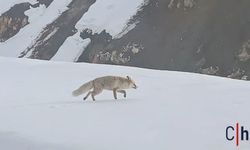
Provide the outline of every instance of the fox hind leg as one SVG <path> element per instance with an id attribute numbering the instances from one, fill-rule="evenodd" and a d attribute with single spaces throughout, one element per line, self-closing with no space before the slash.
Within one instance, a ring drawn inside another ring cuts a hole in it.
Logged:
<path id="1" fill-rule="evenodd" d="M 117 90 L 117 92 L 121 93 L 125 96 L 123 97 L 126 97 L 126 91 L 124 90 Z"/>
<path id="2" fill-rule="evenodd" d="M 92 91 L 88 92 L 88 94 L 82 99 L 85 100 L 90 96 L 88 95 L 92 94 Z"/>
<path id="3" fill-rule="evenodd" d="M 101 93 L 103 90 L 102 88 L 94 88 L 93 92 L 91 92 L 91 95 L 94 102 L 95 100 L 94 96 L 95 96 Z"/>

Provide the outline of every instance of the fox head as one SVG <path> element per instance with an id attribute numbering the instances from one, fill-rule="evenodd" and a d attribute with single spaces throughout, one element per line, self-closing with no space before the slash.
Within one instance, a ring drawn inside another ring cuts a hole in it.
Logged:
<path id="1" fill-rule="evenodd" d="M 136 89 L 137 87 L 137 86 L 133 80 L 128 76 L 127 77 L 127 78 L 129 82 L 129 87 L 132 88 Z"/>

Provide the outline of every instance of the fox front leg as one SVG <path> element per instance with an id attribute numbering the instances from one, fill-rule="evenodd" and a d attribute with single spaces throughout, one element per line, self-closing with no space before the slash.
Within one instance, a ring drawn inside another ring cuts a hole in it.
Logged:
<path id="1" fill-rule="evenodd" d="M 113 89 L 113 94 L 115 99 L 117 99 L 117 89 Z"/>
<path id="2" fill-rule="evenodd" d="M 124 90 L 117 90 L 117 92 L 121 93 L 125 96 L 123 97 L 126 97 L 126 91 Z"/>

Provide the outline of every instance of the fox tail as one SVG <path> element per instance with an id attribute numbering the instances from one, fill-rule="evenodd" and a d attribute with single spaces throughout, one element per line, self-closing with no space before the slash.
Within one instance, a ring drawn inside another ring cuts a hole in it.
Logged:
<path id="1" fill-rule="evenodd" d="M 89 81 L 91 82 L 88 82 L 84 84 L 77 89 L 72 92 L 72 95 L 75 96 L 75 97 L 85 93 L 91 89 L 93 88 L 93 81 Z"/>

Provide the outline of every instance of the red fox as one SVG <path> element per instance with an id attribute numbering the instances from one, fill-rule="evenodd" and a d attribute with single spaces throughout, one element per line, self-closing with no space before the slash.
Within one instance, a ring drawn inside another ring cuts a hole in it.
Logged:
<path id="1" fill-rule="evenodd" d="M 124 89 L 134 88 L 135 90 L 137 87 L 137 86 L 133 80 L 128 76 L 126 78 L 117 76 L 103 76 L 105 77 L 100 77 L 93 80 L 84 84 L 74 91 L 72 93 L 73 96 L 78 96 L 87 92 L 89 93 L 82 99 L 85 100 L 86 100 L 90 94 L 92 97 L 93 101 L 95 101 L 95 96 L 101 93 L 104 89 L 107 90 L 112 90 L 113 92 L 114 98 L 117 99 L 117 92 L 122 93 L 125 98 L 126 96 L 126 92 Z M 91 92 L 90 90 L 93 88 L 93 89 Z"/>

